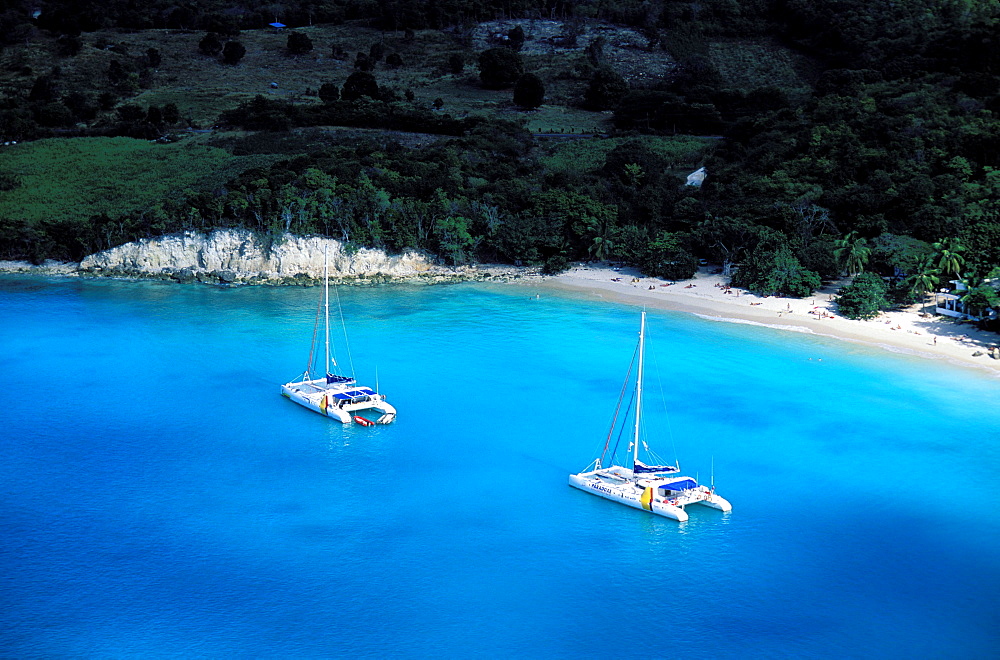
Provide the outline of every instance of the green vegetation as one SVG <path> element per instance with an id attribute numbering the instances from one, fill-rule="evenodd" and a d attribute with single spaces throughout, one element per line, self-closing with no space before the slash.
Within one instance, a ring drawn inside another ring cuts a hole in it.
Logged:
<path id="1" fill-rule="evenodd" d="M 519 0 L 444 4 L 401 0 L 375 4 L 333 0 L 235 9 L 219 0 L 131 5 L 51 0 L 33 20 L 31 2 L 16 0 L 0 16 L 0 137 L 5 141 L 56 138 L 67 151 L 121 150 L 122 183 L 112 188 L 97 166 L 61 181 L 55 151 L 25 161 L 23 142 L 0 160 L 0 256 L 71 256 L 126 240 L 179 229 L 241 226 L 270 235 L 286 230 L 322 233 L 365 245 L 428 250 L 451 264 L 485 259 L 535 264 L 554 272 L 574 259 L 612 258 L 673 279 L 683 277 L 703 258 L 736 269 L 733 282 L 764 294 L 803 295 L 844 272 L 890 279 L 883 297 L 898 305 L 955 278 L 970 283 L 970 303 L 992 306 L 987 275 L 1000 265 L 1000 6 L 990 0 L 920 0 L 896 5 L 850 0 L 669 0 L 652 4 L 634 0 L 547 5 Z M 133 147 L 73 146 L 79 138 L 136 138 Z M 880 306 L 852 302 L 861 295 L 850 289 L 843 306 L 863 315 Z M 685 175 L 704 165 L 708 175 L 700 187 L 683 185 Z M 191 138 L 185 128 L 246 131 Z M 292 28 L 284 33 L 264 28 L 276 18 Z M 178 167 L 166 154 L 182 154 L 188 166 Z"/>
<path id="2" fill-rule="evenodd" d="M 157 144 L 126 138 L 85 138 L 71 140 L 49 139 L 20 145 L 16 148 L 6 150 L 0 164 L 0 176 L 16 177 L 21 185 L 0 195 L 0 217 L 32 224 L 43 222 L 81 222 L 95 215 L 117 216 L 159 204 L 161 200 L 173 197 L 178 199 L 203 186 L 206 179 L 215 179 L 215 173 L 233 163 L 235 157 L 223 150 L 193 143 Z"/>
<path id="3" fill-rule="evenodd" d="M 852 283 L 842 289 L 837 299 L 837 303 L 841 313 L 848 318 L 865 320 L 875 318 L 883 311 L 891 308 L 891 304 L 887 298 L 888 288 L 880 276 L 869 273 L 864 273 L 856 277 Z"/>
<path id="4" fill-rule="evenodd" d="M 583 174 L 599 172 L 604 165 L 608 154 L 616 148 L 627 142 L 629 138 L 609 138 L 605 139 L 581 140 L 569 142 L 555 146 L 550 154 L 543 156 L 541 160 L 544 166 L 554 172 Z M 658 156 L 668 168 L 678 174 L 693 171 L 715 144 L 716 140 L 692 136 L 653 136 L 643 140 L 644 146 Z"/>

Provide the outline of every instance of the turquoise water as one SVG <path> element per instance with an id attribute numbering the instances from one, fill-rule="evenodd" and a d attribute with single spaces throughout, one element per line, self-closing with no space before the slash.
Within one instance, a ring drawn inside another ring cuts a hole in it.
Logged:
<path id="1" fill-rule="evenodd" d="M 803 335 L 650 311 L 647 415 L 660 455 L 708 481 L 713 460 L 717 489 L 735 505 L 731 515 L 695 507 L 684 525 L 629 509 L 567 487 L 567 474 L 584 468 L 600 449 L 633 348 L 639 319 L 635 308 L 546 295 L 536 301 L 520 286 L 341 289 L 357 375 L 380 386 L 401 413 L 392 427 L 346 428 L 282 399 L 277 388 L 305 367 L 319 289 L 240 288 L 0 277 L 0 567 L 0 657 L 236 656 L 655 657 L 995 657 L 1000 647 L 1000 480 L 1000 380 L 943 364 Z"/>

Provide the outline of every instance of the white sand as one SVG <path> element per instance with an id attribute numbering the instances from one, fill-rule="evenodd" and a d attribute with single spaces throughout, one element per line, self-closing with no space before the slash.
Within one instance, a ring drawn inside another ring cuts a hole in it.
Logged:
<path id="1" fill-rule="evenodd" d="M 764 298 L 735 288 L 725 289 L 728 279 L 702 269 L 694 279 L 671 284 L 664 280 L 640 276 L 638 272 L 628 268 L 615 269 L 605 265 L 579 265 L 557 276 L 517 280 L 527 286 L 578 292 L 601 299 L 697 314 L 704 317 L 735 322 L 754 323 L 780 329 L 810 333 L 879 346 L 885 349 L 987 370 L 1000 377 L 1000 360 L 989 357 L 990 347 L 1000 345 L 1000 335 L 978 330 L 975 326 L 946 317 L 921 314 L 923 307 L 919 304 L 901 311 L 888 312 L 871 321 L 852 320 L 836 315 L 835 293 L 844 283 L 834 283 L 803 299 L 770 297 Z"/>

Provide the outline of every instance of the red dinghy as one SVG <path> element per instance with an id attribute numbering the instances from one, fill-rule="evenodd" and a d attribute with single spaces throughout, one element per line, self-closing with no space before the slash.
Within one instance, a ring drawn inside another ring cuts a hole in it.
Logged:
<path id="1" fill-rule="evenodd" d="M 376 423 L 372 421 L 359 415 L 357 415 L 352 418 L 358 424 L 364 426 L 371 426 Z"/>

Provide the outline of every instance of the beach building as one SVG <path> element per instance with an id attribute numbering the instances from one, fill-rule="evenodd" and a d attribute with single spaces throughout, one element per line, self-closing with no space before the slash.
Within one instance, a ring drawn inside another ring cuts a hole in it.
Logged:
<path id="1" fill-rule="evenodd" d="M 961 300 L 969 287 L 963 282 L 957 279 L 949 281 L 952 285 L 952 289 L 941 289 L 935 293 L 935 307 L 938 314 L 966 320 L 980 321 L 996 316 L 996 311 L 991 309 L 986 310 L 970 308 Z M 993 280 L 988 280 L 984 282 L 996 288 L 1000 282 Z"/>

